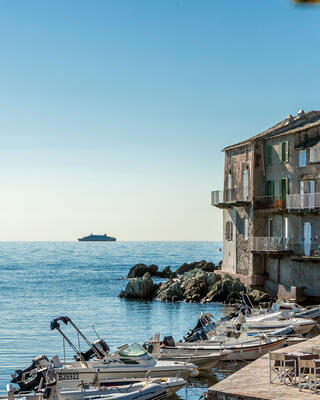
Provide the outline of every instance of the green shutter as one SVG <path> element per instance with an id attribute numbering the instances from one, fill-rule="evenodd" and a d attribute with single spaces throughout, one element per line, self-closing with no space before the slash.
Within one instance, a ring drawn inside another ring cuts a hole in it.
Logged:
<path id="1" fill-rule="evenodd" d="M 289 193 L 289 180 L 290 179 L 286 178 L 286 195 L 290 194 Z"/>
<path id="2" fill-rule="evenodd" d="M 279 196 L 282 197 L 282 179 L 280 179 L 279 182 Z"/>
<path id="3" fill-rule="evenodd" d="M 274 180 L 272 180 L 271 183 L 271 191 L 270 195 L 273 196 L 274 196 L 275 193 L 274 188 Z"/>
<path id="4" fill-rule="evenodd" d="M 265 196 L 268 196 L 268 182 L 266 179 L 265 184 Z"/>
<path id="5" fill-rule="evenodd" d="M 272 145 L 267 145 L 267 166 L 272 166 Z"/>

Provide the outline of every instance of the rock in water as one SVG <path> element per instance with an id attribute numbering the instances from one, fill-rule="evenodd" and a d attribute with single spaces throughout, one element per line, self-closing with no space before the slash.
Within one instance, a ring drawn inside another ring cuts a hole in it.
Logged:
<path id="1" fill-rule="evenodd" d="M 199 262 L 194 262 L 190 264 L 186 263 L 185 263 L 178 268 L 175 272 L 177 275 L 181 275 L 192 270 L 196 269 L 200 269 L 207 272 L 213 272 L 215 268 L 215 264 L 211 262 L 207 262 L 204 260 L 203 260 Z"/>
<path id="2" fill-rule="evenodd" d="M 184 297 L 183 291 L 181 289 L 179 281 L 174 279 L 169 279 L 168 281 L 161 285 L 161 286 L 157 292 L 156 295 L 157 300 L 166 301 L 178 301 L 183 299 Z"/>
<path id="3" fill-rule="evenodd" d="M 148 266 L 145 264 L 140 263 L 133 266 L 129 271 L 127 278 L 136 278 L 143 277 L 148 271 L 151 277 L 157 275 L 158 271 L 158 266 L 151 264 L 153 265 Z"/>
<path id="4" fill-rule="evenodd" d="M 154 284 L 149 272 L 148 272 L 143 275 L 143 277 L 131 279 L 127 284 L 125 290 L 120 293 L 120 297 L 129 298 L 150 299 L 153 297 L 154 293 Z"/>

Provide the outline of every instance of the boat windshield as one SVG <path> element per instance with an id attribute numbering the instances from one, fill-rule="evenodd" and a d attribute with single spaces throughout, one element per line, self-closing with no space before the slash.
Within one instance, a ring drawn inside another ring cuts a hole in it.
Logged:
<path id="1" fill-rule="evenodd" d="M 136 343 L 124 349 L 119 352 L 120 356 L 129 357 L 139 357 L 144 355 L 148 353 L 146 351 L 140 344 Z"/>

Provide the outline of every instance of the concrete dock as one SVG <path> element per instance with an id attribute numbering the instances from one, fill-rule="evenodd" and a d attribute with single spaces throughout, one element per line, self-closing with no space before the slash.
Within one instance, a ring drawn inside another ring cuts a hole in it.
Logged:
<path id="1" fill-rule="evenodd" d="M 246 366 L 222 381 L 216 384 L 208 389 L 208 400 L 259 400 L 264 399 L 271 400 L 304 400 L 320 398 L 320 394 L 315 394 L 310 390 L 306 389 L 300 392 L 297 386 L 289 385 L 285 385 L 278 382 L 270 384 L 269 379 L 269 356 L 267 354 Z M 315 347 L 320 347 L 320 335 L 306 341 L 284 348 L 274 351 L 278 353 L 289 351 L 291 352 L 304 351 L 310 351 Z"/>

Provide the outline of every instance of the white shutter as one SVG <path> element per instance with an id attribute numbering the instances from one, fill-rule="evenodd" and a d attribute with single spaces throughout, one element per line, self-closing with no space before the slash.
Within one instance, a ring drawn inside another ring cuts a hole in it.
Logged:
<path id="1" fill-rule="evenodd" d="M 310 163 L 313 163 L 320 162 L 320 146 L 318 146 L 310 148 Z"/>

